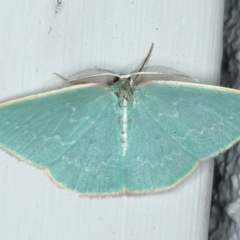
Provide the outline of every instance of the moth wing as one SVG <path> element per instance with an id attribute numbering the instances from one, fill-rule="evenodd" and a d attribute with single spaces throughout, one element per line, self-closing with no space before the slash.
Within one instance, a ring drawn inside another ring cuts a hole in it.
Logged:
<path id="1" fill-rule="evenodd" d="M 139 85 L 135 92 L 136 103 L 130 117 L 131 121 L 128 133 L 128 148 L 126 153 L 125 172 L 125 180 L 126 188 L 131 192 L 142 192 L 157 191 L 169 188 L 175 185 L 191 173 L 200 161 L 213 157 L 224 151 L 235 143 L 240 140 L 240 92 L 238 91 L 225 88 L 209 86 L 197 84 L 173 82 L 152 81 L 145 84 Z"/>
<path id="2" fill-rule="evenodd" d="M 85 194 L 100 194 L 121 192 L 123 187 L 121 153 L 122 155 L 121 145 L 119 142 L 119 127 L 114 109 L 114 102 L 116 98 L 113 97 L 108 88 L 97 84 L 86 84 L 63 89 L 11 101 L 0 105 L 0 147 L 20 159 L 42 168 L 46 169 L 53 179 L 59 184 L 72 190 Z"/>

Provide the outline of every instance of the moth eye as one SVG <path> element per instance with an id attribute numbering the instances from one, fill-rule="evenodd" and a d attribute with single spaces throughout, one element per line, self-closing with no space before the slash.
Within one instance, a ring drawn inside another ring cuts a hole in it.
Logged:
<path id="1" fill-rule="evenodd" d="M 115 83 L 119 81 L 119 77 L 115 76 L 113 80 L 113 83 Z"/>

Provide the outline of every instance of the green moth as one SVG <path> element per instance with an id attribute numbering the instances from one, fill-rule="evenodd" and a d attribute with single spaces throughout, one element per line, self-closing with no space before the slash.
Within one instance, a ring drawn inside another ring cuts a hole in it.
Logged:
<path id="1" fill-rule="evenodd" d="M 75 85 L 69 87 L 31 96 L 25 97 L 0 104 L 0 146 L 3 150 L 20 159 L 45 170 L 56 183 L 60 185 L 84 195 L 108 195 L 126 193 L 145 193 L 159 191 L 173 187 L 189 175 L 201 161 L 216 156 L 227 149 L 240 140 L 240 91 L 225 88 L 192 83 L 194 79 L 180 72 L 170 68 L 155 66 L 142 68 L 141 70 L 128 75 L 120 75 L 107 70 L 99 69 L 91 69 L 76 73 L 66 79 L 62 77 L 66 82 Z"/>

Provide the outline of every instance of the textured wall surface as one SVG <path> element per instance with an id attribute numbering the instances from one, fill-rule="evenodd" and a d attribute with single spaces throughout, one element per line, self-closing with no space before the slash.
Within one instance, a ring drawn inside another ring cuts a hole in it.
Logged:
<path id="1" fill-rule="evenodd" d="M 215 162 L 214 180 L 213 187 L 212 201 L 210 222 L 209 235 L 210 240 L 240 240 L 240 144 L 237 144 L 231 149 L 217 158 Z M 224 32 L 222 71 L 221 82 L 222 86 L 230 87 L 240 89 L 240 0 L 225 0 L 225 7 Z"/>

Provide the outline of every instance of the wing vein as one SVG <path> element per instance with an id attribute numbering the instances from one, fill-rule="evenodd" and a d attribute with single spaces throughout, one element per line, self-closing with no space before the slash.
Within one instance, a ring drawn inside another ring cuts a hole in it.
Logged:
<path id="1" fill-rule="evenodd" d="M 143 108 L 145 112 L 149 115 L 160 128 L 171 137 L 174 141 L 175 142 L 184 150 L 191 155 L 196 158 L 199 159 L 199 158 L 190 152 L 189 151 L 188 149 L 184 148 L 182 144 L 174 138 L 173 139 L 173 135 L 172 137 L 171 134 L 168 133 L 155 119 L 148 111 L 143 104 Z"/>
<path id="2" fill-rule="evenodd" d="M 88 132 L 96 123 L 97 125 L 97 119 L 99 119 L 102 115 L 106 109 L 109 104 L 108 102 L 105 107 L 101 114 L 100 114 L 94 123 L 92 123 L 92 125 L 87 128 L 89 129 L 85 129 L 87 130 L 83 132 L 77 139 L 70 147 L 66 148 L 65 152 L 62 153 L 63 154 L 58 157 L 48 165 L 54 164 L 59 158 L 63 156 L 64 153 L 66 152 L 78 142 L 82 136 Z M 77 131 L 78 131 L 81 126 L 80 127 L 76 129 L 72 135 Z"/>

